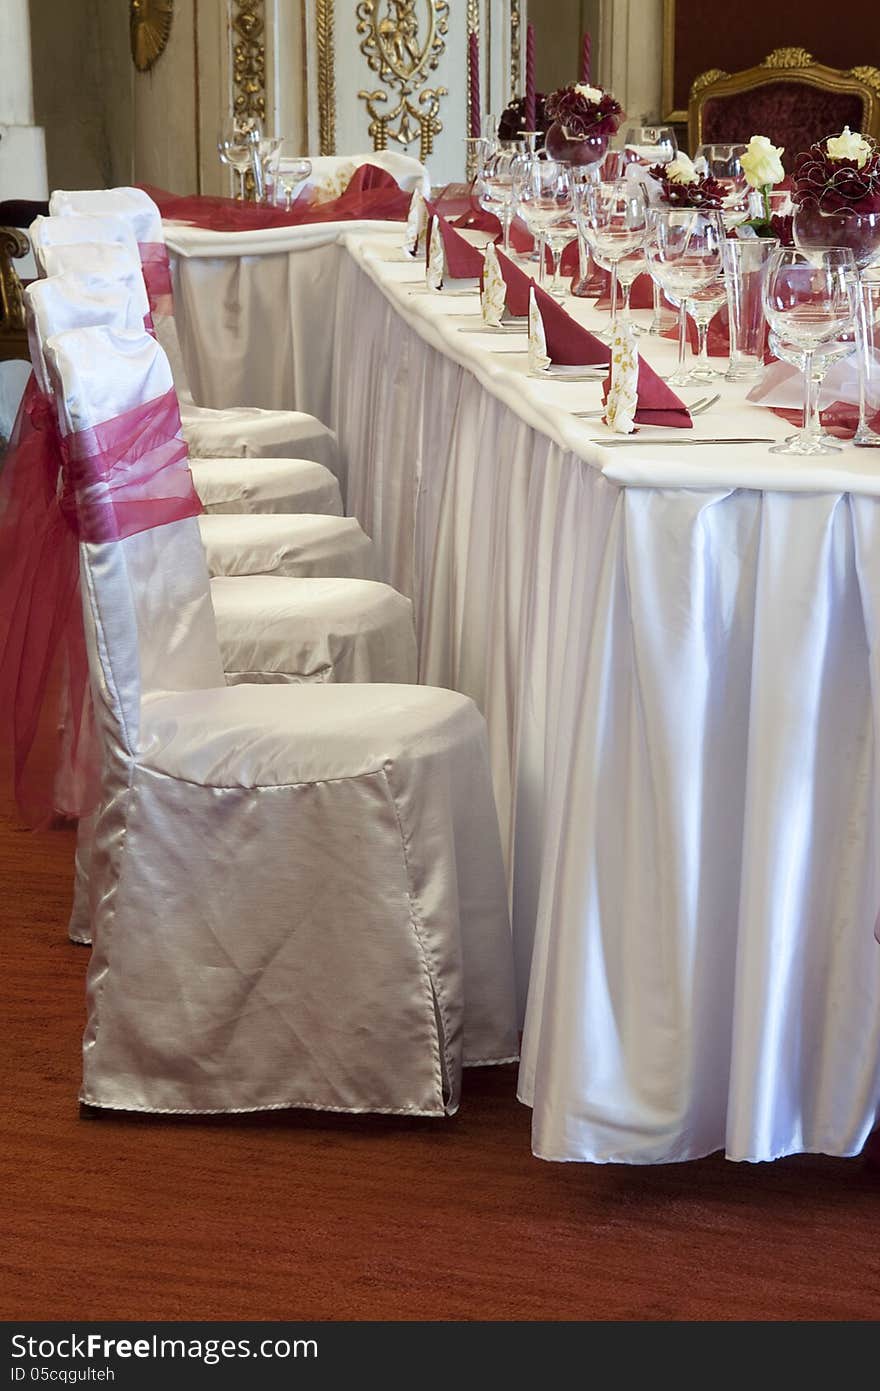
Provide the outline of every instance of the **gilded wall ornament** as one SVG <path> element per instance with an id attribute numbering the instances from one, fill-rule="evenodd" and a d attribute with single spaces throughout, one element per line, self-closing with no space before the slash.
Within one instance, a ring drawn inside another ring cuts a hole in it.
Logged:
<path id="1" fill-rule="evenodd" d="M 265 79 L 265 45 L 264 0 L 234 0 L 234 11 L 231 23 L 233 46 L 232 53 L 233 113 L 239 116 L 250 116 L 261 122 L 265 119 L 266 102 Z"/>
<path id="2" fill-rule="evenodd" d="M 172 25 L 174 0 L 130 0 L 130 42 L 133 61 L 137 71 L 148 71 L 162 54 L 168 42 Z"/>
<path id="3" fill-rule="evenodd" d="M 316 0 L 315 17 L 318 70 L 319 146 L 321 155 L 335 155 L 336 149 L 335 31 L 335 0 Z"/>
<path id="4" fill-rule="evenodd" d="M 419 157 L 423 162 L 433 150 L 434 137 L 444 128 L 438 116 L 441 99 L 448 93 L 444 85 L 428 86 L 429 74 L 436 69 L 444 53 L 449 14 L 449 0 L 383 0 L 367 0 L 360 0 L 357 9 L 357 32 L 362 36 L 361 51 L 384 87 L 372 91 L 362 90 L 357 94 L 365 101 L 371 120 L 368 130 L 375 150 L 385 150 L 390 139 L 406 148 L 419 141 Z"/>

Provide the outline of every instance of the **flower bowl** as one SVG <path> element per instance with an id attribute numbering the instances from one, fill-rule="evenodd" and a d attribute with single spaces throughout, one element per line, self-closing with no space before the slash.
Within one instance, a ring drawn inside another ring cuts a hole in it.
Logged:
<path id="1" fill-rule="evenodd" d="M 580 136 L 570 133 L 565 126 L 555 121 L 548 130 L 545 139 L 545 149 L 551 158 L 580 166 L 596 164 L 603 159 L 607 151 L 609 140 L 609 135 Z"/>
<path id="2" fill-rule="evenodd" d="M 846 210 L 824 211 L 814 203 L 808 202 L 794 208 L 793 230 L 795 245 L 803 251 L 842 247 L 851 249 L 858 268 L 863 269 L 880 258 L 880 212 L 862 212 Z"/>

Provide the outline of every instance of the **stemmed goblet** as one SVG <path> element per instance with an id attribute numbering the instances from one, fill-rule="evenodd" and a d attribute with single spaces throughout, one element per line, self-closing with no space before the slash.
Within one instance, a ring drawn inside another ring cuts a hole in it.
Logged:
<path id="1" fill-rule="evenodd" d="M 566 163 L 535 156 L 518 157 L 514 165 L 514 195 L 518 209 L 538 245 L 539 255 L 539 282 L 543 287 L 546 282 L 544 246 L 549 245 L 553 259 L 554 273 L 554 286 L 558 287 L 559 268 L 564 245 L 576 236 L 577 230 L 574 220 L 573 185 L 570 166 Z"/>
<path id="2" fill-rule="evenodd" d="M 498 149 L 488 157 L 477 185 L 480 207 L 497 215 L 502 227 L 504 252 L 510 254 L 510 230 L 514 214 L 514 162 L 522 151 L 515 147 Z"/>
<path id="3" fill-rule="evenodd" d="M 851 250 L 840 248 L 805 253 L 796 249 L 779 248 L 771 259 L 764 288 L 764 311 L 770 327 L 784 349 L 793 349 L 802 356 L 804 384 L 803 429 L 783 443 L 772 447 L 771 452 L 803 456 L 823 455 L 837 452 L 840 447 L 821 433 L 813 407 L 814 378 L 813 363 L 817 350 L 840 339 L 852 329 L 856 309 L 857 273 Z"/>
<path id="4" fill-rule="evenodd" d="M 705 356 L 705 340 L 709 321 L 718 304 L 723 302 L 724 292 L 719 279 L 722 268 L 722 247 L 725 234 L 720 212 L 687 208 L 652 208 L 649 213 L 649 234 L 645 243 L 646 260 L 652 276 L 666 294 L 679 308 L 679 356 L 676 371 L 666 380 L 676 386 L 706 379 L 706 366 L 711 377 L 715 375 Z M 696 310 L 695 319 L 700 337 L 702 362 L 692 372 L 686 366 L 687 329 L 686 318 L 689 303 Z"/>
<path id="5" fill-rule="evenodd" d="M 643 188 L 639 183 L 625 178 L 609 182 L 585 183 L 578 187 L 578 216 L 580 227 L 598 263 L 609 265 L 611 270 L 611 321 L 608 336 L 613 336 L 617 320 L 617 292 L 620 263 L 644 247 L 648 231 L 648 212 Z"/>
<path id="6" fill-rule="evenodd" d="M 243 200 L 247 197 L 246 179 L 248 172 L 256 172 L 259 166 L 259 149 L 261 137 L 260 127 L 252 118 L 232 117 L 222 125 L 217 144 L 220 161 L 235 170 L 239 179 L 239 197 Z"/>

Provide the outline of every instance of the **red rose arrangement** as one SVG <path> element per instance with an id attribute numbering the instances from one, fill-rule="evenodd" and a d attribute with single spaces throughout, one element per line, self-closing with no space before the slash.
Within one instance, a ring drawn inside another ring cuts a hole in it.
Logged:
<path id="1" fill-rule="evenodd" d="M 499 119 L 498 132 L 498 139 L 502 141 L 516 141 L 526 129 L 525 96 L 515 100 L 504 110 Z M 544 142 L 543 138 L 550 124 L 545 110 L 546 98 L 544 93 L 536 93 L 535 110 L 535 127 L 538 133 L 535 143 L 536 149 L 541 149 Z"/>
<path id="2" fill-rule="evenodd" d="M 658 182 L 661 190 L 660 199 L 663 204 L 671 207 L 692 208 L 700 210 L 722 209 L 725 197 L 725 189 L 718 181 L 708 176 L 700 176 L 689 182 L 679 182 L 671 180 L 666 173 L 667 166 L 659 164 L 648 169 L 649 176 Z"/>
<path id="3" fill-rule="evenodd" d="M 548 123 L 556 123 L 563 127 L 567 138 L 580 139 L 597 136 L 611 136 L 617 131 L 624 113 L 621 106 L 611 94 L 584 84 L 575 84 L 557 90 L 546 98 L 545 110 Z"/>
<path id="4" fill-rule="evenodd" d="M 862 158 L 847 158 L 830 154 L 828 147 L 836 144 L 835 139 L 814 143 L 809 150 L 796 157 L 792 201 L 798 206 L 814 206 L 824 213 L 880 213 L 880 155 L 873 140 L 865 137 L 853 137 L 859 140 L 864 148 Z"/>

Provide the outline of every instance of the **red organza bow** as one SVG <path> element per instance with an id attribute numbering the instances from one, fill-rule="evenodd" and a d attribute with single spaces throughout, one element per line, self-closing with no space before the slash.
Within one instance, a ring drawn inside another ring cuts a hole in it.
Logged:
<path id="1" fill-rule="evenodd" d="M 307 189 L 296 199 L 289 210 L 226 198 L 195 195 L 180 197 L 150 186 L 141 185 L 157 205 L 163 218 L 219 232 L 255 231 L 269 228 L 357 220 L 404 221 L 407 216 L 412 194 L 401 189 L 390 173 L 370 164 L 363 164 L 355 170 L 344 192 L 331 201 L 319 202 Z"/>
<path id="2" fill-rule="evenodd" d="M 91 707 L 79 585 L 79 541 L 113 541 L 203 511 L 192 484 L 174 391 L 93 428 L 61 438 L 53 399 L 39 391 L 32 376 L 22 401 L 0 481 L 0 736 L 19 813 L 29 826 L 47 825 L 56 813 L 81 817 L 97 805 L 100 760 Z"/>
<path id="3" fill-rule="evenodd" d="M 173 302 L 172 281 L 169 256 L 164 242 L 139 242 L 138 247 L 140 255 L 144 281 L 149 301 L 151 314 L 169 315 L 173 314 Z M 152 331 L 152 318 L 147 326 L 148 331 Z"/>

